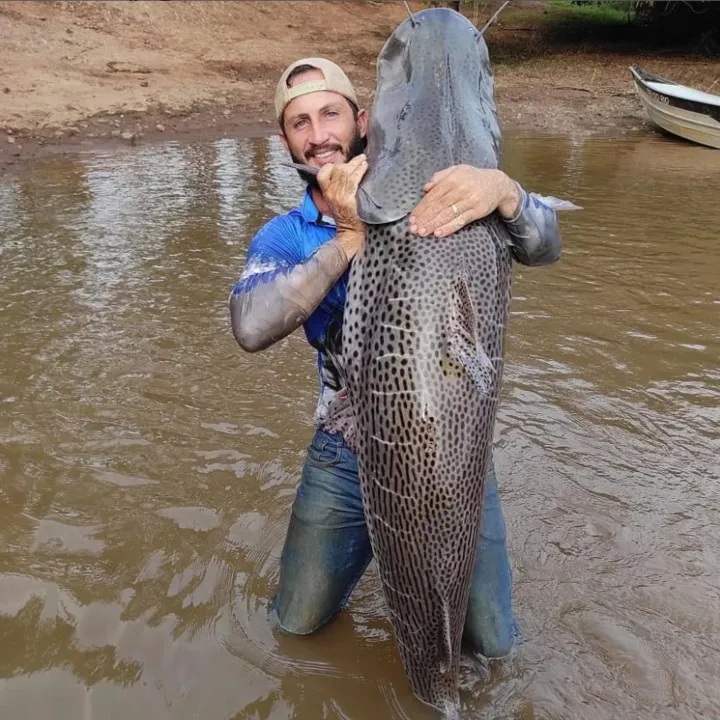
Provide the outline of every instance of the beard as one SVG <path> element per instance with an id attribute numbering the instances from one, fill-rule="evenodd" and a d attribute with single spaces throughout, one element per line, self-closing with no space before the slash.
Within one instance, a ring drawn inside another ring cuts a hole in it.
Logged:
<path id="1" fill-rule="evenodd" d="M 329 144 L 313 148 L 312 152 L 305 158 L 301 159 L 295 153 L 290 152 L 293 162 L 300 164 L 306 164 L 312 156 L 329 150 L 341 152 L 346 163 L 364 152 L 367 146 L 367 137 L 361 136 L 359 131 L 356 126 L 354 134 L 346 149 L 337 144 Z M 299 176 L 313 189 L 321 190 L 316 176 L 310 175 L 298 169 Z"/>

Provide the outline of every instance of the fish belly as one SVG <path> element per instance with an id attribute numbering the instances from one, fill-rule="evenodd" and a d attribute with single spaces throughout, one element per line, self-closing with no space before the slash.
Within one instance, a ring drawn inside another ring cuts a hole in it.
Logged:
<path id="1" fill-rule="evenodd" d="M 459 657 L 481 515 L 484 488 L 502 375 L 503 342 L 509 313 L 511 264 L 506 231 L 499 220 L 485 220 L 444 239 L 410 237 L 405 220 L 390 226 L 369 226 L 364 250 L 352 266 L 345 317 L 343 345 L 348 390 L 354 417 L 360 478 L 367 523 L 399 652 L 414 695 L 444 712 L 457 704 Z"/>

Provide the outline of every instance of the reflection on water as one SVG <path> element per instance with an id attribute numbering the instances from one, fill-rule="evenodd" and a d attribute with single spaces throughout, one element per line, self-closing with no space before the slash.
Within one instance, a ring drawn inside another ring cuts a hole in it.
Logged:
<path id="1" fill-rule="evenodd" d="M 277 141 L 225 139 L 214 143 L 180 144 L 46 161 L 0 180 L 0 543 L 0 718 L 53 718 L 353 719 L 431 717 L 409 695 L 372 568 L 360 584 L 347 612 L 311 639 L 276 635 L 266 609 L 277 579 L 277 563 L 318 390 L 312 353 L 298 333 L 260 355 L 243 355 L 229 332 L 226 301 L 252 233 L 268 218 L 295 205 L 303 188 L 295 172 L 278 164 L 285 154 Z M 720 163 L 712 151 L 666 140 L 617 141 L 508 138 L 505 168 L 530 188 L 572 198 L 586 210 L 562 216 L 566 251 L 554 268 L 517 270 L 506 380 L 497 428 L 497 455 L 514 569 L 517 608 L 526 636 L 525 654 L 483 682 L 466 671 L 466 717 L 583 719 L 715 717 L 720 713 L 720 594 L 719 391 L 720 311 L 717 191 Z"/>

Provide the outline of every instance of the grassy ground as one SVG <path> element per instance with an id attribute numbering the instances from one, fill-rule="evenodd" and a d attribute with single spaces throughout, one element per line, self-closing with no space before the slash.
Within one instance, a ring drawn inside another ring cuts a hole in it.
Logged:
<path id="1" fill-rule="evenodd" d="M 548 0 L 547 7 L 553 12 L 547 16 L 550 21 L 558 23 L 567 22 L 576 22 L 607 25 L 630 22 L 632 16 L 630 9 L 632 4 L 628 2 L 607 2 L 600 4 L 586 4 L 578 5 L 567 0 Z"/>

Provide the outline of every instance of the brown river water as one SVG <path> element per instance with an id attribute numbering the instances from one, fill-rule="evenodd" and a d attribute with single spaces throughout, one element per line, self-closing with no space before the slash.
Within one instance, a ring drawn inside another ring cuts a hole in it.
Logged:
<path id="1" fill-rule="evenodd" d="M 268 617 L 288 515 L 307 444 L 318 387 L 313 353 L 299 332 L 257 356 L 242 353 L 228 328 L 227 299 L 253 232 L 270 216 L 295 205 L 303 189 L 295 172 L 277 165 L 285 157 L 277 140 L 229 139 L 52 158 L 0 177 L 0 719 L 5 720 L 191 720 L 373 720 L 435 717 L 411 697 L 391 635 L 373 565 L 344 612 L 315 637 L 293 638 L 276 634 Z M 464 670 L 463 718 L 563 720 L 720 719 L 720 153 L 652 135 L 623 141 L 506 137 L 505 169 L 531 189 L 574 199 L 585 210 L 562 215 L 564 255 L 552 268 L 517 268 L 503 397 L 496 430 L 496 455 L 513 564 L 516 611 L 526 639 L 522 654 L 483 677 Z"/>

